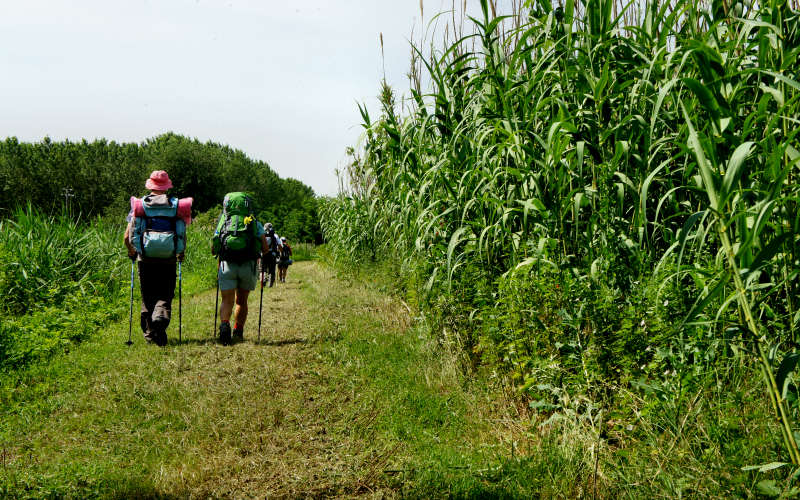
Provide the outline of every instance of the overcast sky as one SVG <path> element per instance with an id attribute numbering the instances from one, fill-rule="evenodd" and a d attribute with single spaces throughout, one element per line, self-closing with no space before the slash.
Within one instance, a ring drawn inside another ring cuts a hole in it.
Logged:
<path id="1" fill-rule="evenodd" d="M 376 97 L 382 72 L 379 32 L 384 34 L 387 81 L 402 93 L 408 88 L 409 38 L 412 26 L 420 23 L 419 0 L 309 0 L 301 1 L 249 0 L 3 0 L 0 12 L 0 137 L 15 136 L 24 141 L 39 141 L 46 135 L 55 140 L 104 138 L 121 142 L 136 142 L 169 131 L 206 141 L 211 140 L 242 150 L 252 158 L 266 161 L 280 176 L 297 178 L 313 187 L 318 194 L 335 194 L 337 187 L 334 169 L 343 163 L 345 147 L 355 144 L 361 132 L 356 100 L 377 111 Z M 425 16 L 442 6 L 442 0 L 428 1 Z"/>

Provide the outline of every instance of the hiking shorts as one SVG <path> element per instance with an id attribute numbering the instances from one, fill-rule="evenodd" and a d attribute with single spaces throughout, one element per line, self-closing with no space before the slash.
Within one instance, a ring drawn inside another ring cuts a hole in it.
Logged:
<path id="1" fill-rule="evenodd" d="M 220 290 L 242 289 L 251 291 L 255 289 L 258 282 L 257 269 L 257 264 L 255 260 L 247 261 L 240 263 L 227 262 L 223 260 L 220 265 L 219 278 L 219 284 Z"/>

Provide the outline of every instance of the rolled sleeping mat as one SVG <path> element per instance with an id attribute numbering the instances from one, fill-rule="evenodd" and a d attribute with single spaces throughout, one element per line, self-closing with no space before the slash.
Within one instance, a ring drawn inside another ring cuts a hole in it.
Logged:
<path id="1" fill-rule="evenodd" d="M 182 219 L 187 226 L 191 223 L 191 211 L 193 202 L 193 198 L 188 197 L 179 199 L 178 204 L 177 216 Z"/>
<path id="2" fill-rule="evenodd" d="M 193 198 L 187 197 L 178 200 L 177 217 L 183 220 L 187 227 L 191 222 L 191 211 L 193 202 Z M 130 197 L 130 203 L 134 216 L 141 217 L 145 215 L 144 207 L 141 199 L 134 197 Z"/>

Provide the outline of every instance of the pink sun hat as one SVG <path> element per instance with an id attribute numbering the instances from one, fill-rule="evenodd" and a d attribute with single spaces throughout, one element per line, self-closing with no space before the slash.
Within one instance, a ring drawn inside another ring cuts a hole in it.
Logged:
<path id="1" fill-rule="evenodd" d="M 172 187 L 172 183 L 166 171 L 160 170 L 152 172 L 149 178 L 146 182 L 145 186 L 147 189 L 161 191 L 166 191 Z"/>

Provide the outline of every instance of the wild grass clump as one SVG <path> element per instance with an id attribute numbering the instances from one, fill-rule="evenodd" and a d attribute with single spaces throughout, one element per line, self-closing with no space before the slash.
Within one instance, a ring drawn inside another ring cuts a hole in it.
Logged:
<path id="1" fill-rule="evenodd" d="M 16 210 L 11 218 L 0 222 L 0 232 L 4 236 L 0 242 L 0 294 L 5 298 L 1 306 L 3 318 L 0 328 L 0 368 L 19 366 L 68 346 L 70 342 L 86 338 L 105 322 L 119 314 L 119 307 L 126 274 L 118 237 L 124 226 L 99 219 L 92 221 L 75 220 L 67 215 L 46 215 L 29 206 Z"/>
<path id="2" fill-rule="evenodd" d="M 312 243 L 307 243 L 300 242 L 296 243 L 290 243 L 293 252 L 292 259 L 297 262 L 309 260 L 316 258 L 316 245 Z"/>
<path id="3" fill-rule="evenodd" d="M 65 214 L 59 216 L 45 215 L 30 206 L 16 210 L 11 218 L 0 222 L 0 231 L 3 235 L 0 252 L 3 263 L 0 281 L 0 293 L 4 298 L 2 306 L 5 314 L 19 314 L 32 311 L 39 307 L 62 304 L 67 297 L 77 294 L 91 294 L 114 286 L 120 274 L 118 241 L 112 238 L 115 229 L 119 232 L 120 226 L 114 227 L 99 219 L 92 222 L 72 219 Z"/>
<path id="4" fill-rule="evenodd" d="M 342 174 L 342 193 L 323 205 L 322 228 L 335 261 L 356 265 L 391 261 L 434 331 L 445 339 L 458 338 L 474 366 L 499 367 L 546 415 L 560 408 L 552 394 L 582 395 L 604 410 L 633 417 L 641 404 L 668 407 L 664 394 L 678 395 L 675 413 L 687 412 L 696 393 L 702 402 L 721 387 L 733 391 L 732 378 L 762 385 L 771 417 L 759 412 L 780 438 L 779 460 L 800 466 L 800 453 L 794 436 L 799 409 L 794 369 L 798 362 L 800 239 L 797 126 L 800 121 L 800 13 L 783 0 L 731 7 L 722 2 L 657 1 L 620 6 L 609 0 L 565 3 L 533 2 L 516 7 L 509 18 L 496 14 L 496 3 L 482 0 L 480 14 L 465 23 L 448 24 L 442 43 L 413 46 L 410 97 L 400 102 L 384 81 L 381 88 L 382 115 L 374 121 L 363 106 L 364 148 L 350 150 L 351 161 Z M 756 446 L 766 462 L 777 458 L 764 432 Z M 740 467 L 753 458 L 739 449 L 728 458 Z M 678 436 L 686 434 L 697 418 L 674 428 Z M 625 403 L 618 397 L 624 389 L 634 396 Z M 430 80 L 430 91 L 422 91 L 423 76 Z M 748 426 L 746 414 L 737 425 Z"/>

